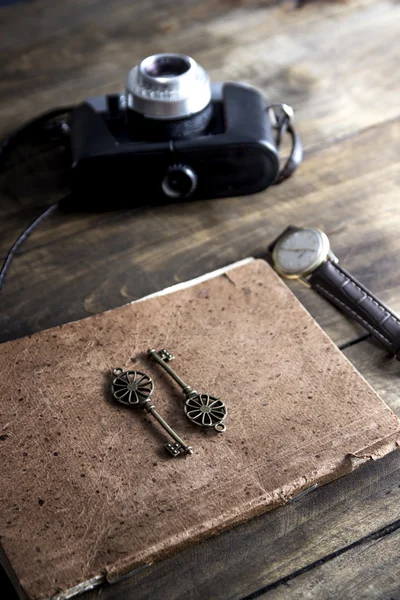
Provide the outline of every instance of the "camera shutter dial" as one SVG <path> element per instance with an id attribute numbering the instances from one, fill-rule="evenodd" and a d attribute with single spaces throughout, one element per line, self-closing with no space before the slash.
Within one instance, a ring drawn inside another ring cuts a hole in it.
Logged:
<path id="1" fill-rule="evenodd" d="M 162 182 L 162 188 L 165 195 L 171 198 L 183 198 L 188 196 L 195 190 L 197 183 L 197 177 L 194 171 L 188 166 L 180 164 L 170 166 Z"/>

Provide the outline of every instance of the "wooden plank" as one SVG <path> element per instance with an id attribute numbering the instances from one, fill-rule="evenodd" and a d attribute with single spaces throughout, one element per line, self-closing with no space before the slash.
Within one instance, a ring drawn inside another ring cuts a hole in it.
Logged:
<path id="1" fill-rule="evenodd" d="M 400 362 L 391 356 L 379 345 L 372 338 L 345 349 L 344 353 L 370 384 L 382 398 L 400 418 L 400 391 L 399 387 L 400 369 Z"/>
<path id="2" fill-rule="evenodd" d="M 1 341 L 114 307 L 177 282 L 186 280 L 250 255 L 263 256 L 268 243 L 289 223 L 319 226 L 326 231 L 342 264 L 400 313 L 400 293 L 391 273 L 400 268 L 400 240 L 398 236 L 397 184 L 400 150 L 400 120 L 378 126 L 314 152 L 309 152 L 299 174 L 284 184 L 252 197 L 177 204 L 137 211 L 98 215 L 66 215 L 52 219 L 33 236 L 14 263 L 2 294 L 4 311 L 0 319 Z M 311 313 L 337 343 L 345 343 L 357 336 L 360 330 L 314 292 L 294 283 L 290 286 Z M 381 141 L 380 154 L 376 154 L 377 139 Z M 10 240 L 2 248 L 4 254 Z"/>
<path id="3" fill-rule="evenodd" d="M 15 39 L 23 38 L 22 44 L 8 45 L 7 59 L 0 84 L 0 132 L 40 111 L 60 104 L 75 103 L 85 97 L 122 88 L 128 70 L 141 58 L 162 46 L 164 50 L 191 53 L 209 70 L 214 79 L 242 79 L 260 87 L 272 101 L 283 100 L 296 106 L 300 131 L 304 134 L 307 147 L 399 115 L 396 90 L 397 42 L 396 20 L 400 9 L 394 5 L 389 11 L 385 2 L 360 1 L 345 5 L 330 3 L 322 6 L 310 4 L 298 11 L 288 11 L 281 7 L 238 8 L 227 16 L 218 4 L 216 9 L 210 10 L 211 2 L 202 3 L 190 2 L 186 8 L 156 2 L 146 8 L 125 1 L 110 13 L 104 2 L 85 2 L 80 9 L 76 0 L 63 10 L 64 20 L 49 0 L 41 1 L 39 11 L 31 9 L 30 24 L 36 34 L 20 34 L 21 25 L 14 22 Z M 375 43 L 365 46 L 364 40 L 373 37 Z M 376 79 L 371 86 L 371 71 Z M 329 27 L 322 26 L 329 17 Z M 82 19 L 75 18 L 73 8 Z M 385 70 L 381 65 L 383 54 Z M 36 23 L 41 17 L 43 25 Z"/>
<path id="4" fill-rule="evenodd" d="M 28 243 L 10 276 L 3 295 L 9 315 L 2 324 L 4 340 L 117 305 L 179 280 L 186 279 L 250 254 L 262 254 L 269 239 L 290 221 L 314 224 L 320 206 L 324 211 L 317 220 L 333 237 L 336 249 L 355 263 L 363 250 L 366 259 L 358 273 L 390 302 L 398 297 L 396 288 L 389 290 L 388 256 L 396 252 L 394 209 L 397 199 L 395 180 L 399 142 L 398 123 L 372 129 L 355 141 L 348 140 L 317 156 L 311 154 L 295 178 L 281 187 L 248 199 L 237 199 L 187 205 L 183 216 L 181 204 L 133 215 L 68 215 L 45 224 Z M 331 17 L 326 47 L 337 46 L 340 53 L 349 45 L 360 36 L 373 35 L 378 48 L 390 39 L 391 27 L 376 28 L 376 22 L 395 22 L 394 14 L 382 3 L 361 5 L 330 6 L 321 11 L 312 6 L 289 15 L 280 9 L 239 9 L 227 17 L 189 26 L 170 38 L 165 31 L 166 45 L 180 39 L 188 51 L 197 50 L 215 70 L 215 75 L 228 76 L 228 66 L 249 65 L 249 56 L 260 56 L 257 69 L 249 72 L 251 82 L 266 90 L 269 50 L 287 42 L 302 44 L 307 32 L 307 40 L 321 40 L 324 18 Z M 7 173 L 0 204 L 3 214 L 1 250 L 3 257 L 17 234 L 37 213 L 31 202 L 46 202 L 57 196 L 57 177 L 43 188 L 31 164 L 29 176 L 25 167 Z M 40 73 L 47 67 L 42 55 L 56 56 L 58 61 L 75 59 L 70 72 L 58 67 L 60 94 L 65 101 L 65 90 L 76 90 L 77 81 L 88 94 L 90 85 L 84 76 L 88 59 L 74 47 L 57 56 L 57 39 L 39 28 L 39 39 L 32 38 L 26 48 L 29 66 L 41 64 Z M 105 56 L 94 53 L 88 58 L 106 69 L 98 76 L 98 86 L 106 82 L 111 66 L 114 73 L 120 43 L 124 45 L 122 64 L 136 54 L 127 51 L 125 38 L 118 33 L 120 24 L 127 19 L 128 4 L 110 18 L 98 9 L 100 23 L 110 35 L 102 38 L 105 53 L 111 44 L 113 61 L 107 62 Z M 359 334 L 359 328 L 348 322 L 314 295 L 295 286 L 295 292 L 337 343 L 345 343 Z M 320 86 L 311 86 L 307 94 L 292 83 L 285 92 L 294 97 L 303 116 L 299 122 L 307 146 L 313 143 L 308 130 L 310 123 L 320 122 L 309 99 L 317 102 Z M 21 112 L 12 100 L 28 103 L 28 97 L 20 98 L 20 89 L 11 87 L 22 53 L 20 47 L 7 65 L 10 75 L 1 81 L 6 88 L 0 102 L 13 107 L 13 115 L 26 114 L 27 104 Z M 90 12 L 95 5 L 89 2 L 81 25 L 73 21 L 72 11 L 66 21 L 84 40 Z M 40 310 L 31 295 L 41 263 L 47 272 L 39 277 Z M 341 81 L 344 87 L 356 65 L 350 52 Z M 331 54 L 324 51 L 318 55 L 322 72 L 329 72 Z M 122 247 L 116 236 L 125 241 L 128 261 L 121 273 Z M 48 83 L 38 82 L 41 92 L 54 81 L 55 72 L 49 66 Z M 293 55 L 285 51 L 279 61 L 292 65 Z M 22 72 L 27 83 L 36 70 L 23 67 Z M 107 288 L 107 301 L 92 300 Z M 44 307 L 42 300 L 51 290 L 55 296 Z M 83 258 L 90 266 L 91 279 L 87 280 Z M 372 218 L 375 228 L 372 240 L 368 224 Z M 245 54 L 236 57 L 233 42 Z M 379 158 L 376 154 L 377 139 L 381 140 Z M 360 115 L 360 107 L 352 105 L 351 111 Z M 15 297 L 21 297 L 24 304 L 23 312 Z M 64 258 L 51 264 L 53 254 Z M 337 123 L 336 104 L 330 107 Z M 37 248 L 32 256 L 25 254 L 28 249 Z M 342 120 L 351 126 L 353 116 Z M 134 286 L 126 285 L 125 279 L 136 282 Z M 2 112 L 9 127 L 7 110 Z M 71 272 L 76 273 L 76 281 L 71 281 Z M 40 45 L 40 35 L 45 39 L 44 47 Z M 343 234 L 340 240 L 336 234 L 339 228 Z M 108 260 L 103 261 L 100 245 Z M 49 7 L 48 18 L 55 19 Z M 38 18 L 38 13 L 32 12 L 31 19 Z M 148 52 L 154 40 L 148 39 Z M 57 314 L 47 319 L 50 310 Z M 16 212 L 16 204 L 25 210 Z M 51 281 L 43 286 L 43 277 Z M 391 108 L 384 117 L 394 114 Z M 90 46 L 90 29 L 86 43 Z M 140 38 L 141 49 L 147 49 Z M 276 55 L 271 64 L 276 68 Z M 374 112 L 377 121 L 382 115 Z M 107 233 L 109 219 L 113 222 Z M 142 246 L 145 236 L 150 240 Z M 329 128 L 323 131 L 325 140 Z M 184 227 L 188 234 L 182 238 Z M 69 77 L 76 77 L 74 85 Z"/>
<path id="5" fill-rule="evenodd" d="M 95 21 L 97 31 L 113 29 L 116 25 L 130 27 L 132 38 L 146 39 L 151 35 L 165 35 L 196 23 L 212 21 L 217 17 L 236 10 L 242 5 L 249 7 L 260 3 L 256 0 L 186 0 L 182 0 L 178 5 L 167 0 L 149 0 L 144 4 L 137 3 L 133 6 L 129 0 L 121 0 L 110 10 L 108 0 L 70 0 L 56 8 L 50 0 L 41 0 L 34 3 L 25 2 L 23 6 L 2 6 L 0 16 L 0 47 L 3 51 L 12 52 L 16 49 L 45 40 L 68 35 L 83 28 L 91 27 Z M 263 7 L 279 4 L 279 0 L 262 0 Z M 21 27 L 22 18 L 25 26 Z M 324 10 L 324 14 L 332 12 Z"/>
<path id="6" fill-rule="evenodd" d="M 391 528 L 382 531 L 368 539 L 363 541 L 336 557 L 288 581 L 284 581 L 273 590 L 268 590 L 264 593 L 250 596 L 253 598 L 258 598 L 266 600 L 315 600 L 325 598 L 342 600 L 344 598 L 357 598 L 357 600 L 380 600 L 384 598 L 395 600 L 400 599 L 400 585 L 398 567 L 398 550 L 400 546 L 400 521 L 396 530 L 390 534 Z"/>
<path id="7" fill-rule="evenodd" d="M 166 49 L 192 53 L 210 69 L 212 76 L 233 79 L 235 70 L 243 63 L 242 73 L 236 74 L 257 86 L 275 100 L 284 99 L 273 96 L 266 78 L 268 49 L 249 49 L 260 40 L 273 46 L 280 35 L 292 37 L 289 31 L 296 31 L 299 39 L 311 24 L 318 31 L 317 23 L 328 17 L 338 17 L 340 21 L 334 29 L 337 34 L 341 26 L 342 14 L 364 9 L 372 0 L 355 1 L 349 8 L 331 2 L 317 8 L 311 4 L 299 11 L 289 12 L 281 7 L 274 9 L 245 7 L 227 11 L 232 5 L 230 0 L 214 3 L 186 0 L 184 7 L 158 0 L 137 6 L 126 0 L 114 7 L 111 15 L 105 0 L 74 0 L 57 7 L 48 0 L 24 5 L 23 17 L 25 26 L 21 28 L 21 6 L 4 7 L 0 14 L 4 17 L 0 27 L 0 38 L 5 60 L 0 86 L 0 132 L 6 132 L 40 112 L 58 105 L 74 104 L 91 95 L 122 89 L 127 72 L 143 56 L 154 51 L 154 44 L 159 48 L 160 40 L 165 40 Z M 62 168 L 48 151 L 39 162 L 27 163 L 21 173 L 8 170 L 1 178 L 0 207 L 1 217 L 20 208 L 52 201 L 63 193 L 56 184 L 62 177 L 58 172 Z M 246 67 L 248 55 L 230 60 L 230 52 L 236 50 L 238 44 L 255 54 L 259 71 Z M 292 81 L 284 91 L 286 100 L 297 104 L 305 83 Z M 304 98 L 300 105 L 308 120 L 308 100 Z M 363 21 L 374 27 L 371 17 L 362 13 Z M 329 68 L 328 57 L 324 57 L 327 63 L 322 66 L 323 71 Z M 304 142 L 307 147 L 310 141 L 306 135 Z M 289 56 L 287 69 L 291 69 L 291 60 Z M 25 153 L 16 153 L 26 159 Z M 95 16 L 96 28 L 92 28 Z"/>
<path id="8" fill-rule="evenodd" d="M 185 6 L 156 2 L 153 14 L 124 0 L 109 13 L 104 0 L 73 0 L 58 8 L 47 0 L 24 5 L 23 27 L 19 8 L 2 9 L 4 24 L 0 24 L 0 39 L 7 61 L 0 84 L 0 131 L 5 131 L 43 109 L 119 87 L 131 65 L 156 47 L 192 53 L 217 78 L 243 78 L 263 89 L 273 99 L 282 99 L 295 104 L 299 128 L 308 152 L 304 166 L 292 181 L 256 197 L 167 207 L 135 213 L 117 212 L 105 215 L 65 215 L 55 218 L 36 233 L 16 262 L 2 295 L 1 334 L 3 340 L 115 306 L 180 280 L 187 279 L 250 254 L 262 254 L 268 241 L 289 222 L 321 226 L 327 231 L 343 264 L 400 313 L 399 290 L 392 274 L 399 270 L 397 188 L 400 135 L 398 117 L 397 21 L 400 7 L 381 2 L 311 5 L 288 15 L 281 9 L 241 8 L 215 19 L 219 7 L 207 2 Z M 399 456 L 395 453 L 378 462 L 365 464 L 358 472 L 315 491 L 289 505 L 138 573 L 133 580 L 105 590 L 99 596 L 140 598 L 239 598 L 259 591 L 394 522 L 399 516 Z M 30 182 L 19 183 L 26 171 L 16 170 L 0 197 L 2 214 L 0 252 L 4 254 L 17 230 L 35 214 L 35 203 L 46 203 L 57 193 L 59 182 L 46 182 L 45 192 L 32 174 Z M 344 351 L 392 407 L 398 410 L 397 363 L 386 360 L 384 352 L 367 341 Z M 337 343 L 346 343 L 361 332 L 315 294 L 293 284 L 295 293 Z M 355 577 L 345 571 L 349 589 L 360 591 L 360 580 L 378 562 L 388 575 L 398 566 L 398 555 L 391 545 L 389 561 L 361 552 L 353 562 Z M 310 594 L 318 587 L 305 578 L 295 586 Z M 342 564 L 331 561 L 334 573 L 325 570 L 321 577 L 338 578 Z M 383 593 L 395 595 L 394 587 L 377 574 Z"/>

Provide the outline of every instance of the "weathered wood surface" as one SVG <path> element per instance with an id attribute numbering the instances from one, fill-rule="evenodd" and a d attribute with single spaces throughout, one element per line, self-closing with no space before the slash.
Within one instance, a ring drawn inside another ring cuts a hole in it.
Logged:
<path id="1" fill-rule="evenodd" d="M 344 552 L 330 561 L 317 566 L 311 575 L 307 573 L 296 578 L 283 583 L 273 591 L 268 591 L 256 597 L 271 600 L 318 600 L 322 598 L 356 598 L 360 600 L 379 600 L 386 598 L 393 600 L 400 600 L 400 589 L 398 571 L 398 551 L 400 543 L 400 530 L 394 531 L 389 527 L 364 540 L 359 544 Z"/>
<path id="2" fill-rule="evenodd" d="M 370 384 L 387 404 L 400 416 L 400 365 L 398 361 L 390 356 L 371 337 L 370 339 L 354 345 L 345 349 L 344 353 L 347 357 L 364 376 Z"/>
<path id="3" fill-rule="evenodd" d="M 123 1 L 111 15 L 99 0 L 67 4 L 58 18 L 48 1 L 24 6 L 25 27 L 18 6 L 3 9 L 4 23 L 0 31 L 5 61 L 0 82 L 0 131 L 6 130 L 39 111 L 58 104 L 75 103 L 86 96 L 120 88 L 130 66 L 157 46 L 191 53 L 209 69 L 214 78 L 242 78 L 260 87 L 273 100 L 283 99 L 295 105 L 298 125 L 307 152 L 305 163 L 296 177 L 282 186 L 250 198 L 188 204 L 184 209 L 176 205 L 130 213 L 116 212 L 100 215 L 57 215 L 37 231 L 14 264 L 3 294 L 4 315 L 0 322 L 1 341 L 125 303 L 144 294 L 213 269 L 251 254 L 262 254 L 270 238 L 290 221 L 320 224 L 326 228 L 341 259 L 362 278 L 371 280 L 374 291 L 399 307 L 389 270 L 381 268 L 388 260 L 387 247 L 396 248 L 396 211 L 399 127 L 390 120 L 400 114 L 397 98 L 397 20 L 399 8 L 367 1 L 348 4 L 308 5 L 300 10 L 240 8 L 222 16 L 219 3 L 209 15 L 194 2 L 188 4 L 186 11 L 156 1 L 152 12 Z M 18 156 L 1 181 L 0 212 L 4 224 L 0 250 L 3 256 L 19 230 L 37 214 L 38 207 L 63 195 L 59 163 L 48 155 L 21 165 Z M 295 286 L 296 292 L 335 341 L 343 344 L 358 334 L 358 328 L 343 321 L 334 309 Z M 161 30 L 170 18 L 174 23 L 172 29 Z M 366 128 L 358 137 L 345 138 Z M 43 299 L 38 308 L 36 297 Z M 369 37 L 374 43 L 364 44 Z"/>
<path id="4" fill-rule="evenodd" d="M 290 222 L 325 228 L 340 262 L 400 313 L 399 190 L 400 122 L 398 52 L 399 4 L 381 1 L 359 0 L 349 3 L 311 3 L 298 10 L 230 2 L 166 2 L 136 3 L 126 0 L 111 5 L 103 0 L 76 0 L 58 5 L 46 0 L 0 8 L 0 45 L 2 56 L 0 84 L 0 135 L 42 110 L 121 88 L 128 68 L 153 51 L 168 50 L 192 54 L 217 79 L 243 79 L 261 88 L 272 101 L 284 100 L 295 107 L 298 127 L 306 150 L 304 164 L 291 181 L 253 197 L 193 203 L 102 214 L 56 214 L 33 235 L 15 261 L 1 295 L 0 337 L 3 341 L 117 306 L 166 286 L 196 276 L 249 255 L 262 256 L 269 241 Z M 400 457 L 395 453 L 273 512 L 138 573 L 115 588 L 105 588 L 99 598 L 165 599 L 270 597 L 275 598 L 395 598 L 400 581 L 398 538 Z M 58 198 L 65 190 L 60 158 L 47 151 L 38 159 L 36 150 L 24 149 L 14 156 L 0 180 L 0 258 L 4 256 L 15 236 L 47 204 Z M 400 412 L 398 385 L 400 365 L 369 339 L 344 349 L 346 355 L 395 411 Z M 293 291 L 337 344 L 344 346 L 364 333 L 311 291 L 292 283 Z M 84 598 L 98 598 L 98 592 L 90 592 Z"/>
<path id="5" fill-rule="evenodd" d="M 375 127 L 307 154 L 298 176 L 280 186 L 253 197 L 189 203 L 183 208 L 177 204 L 162 207 L 94 215 L 58 214 L 42 226 L 22 250 L 13 265 L 3 292 L 0 340 L 4 340 L 117 306 L 171 284 L 188 279 L 250 255 L 263 255 L 270 240 L 290 222 L 321 226 L 327 232 L 342 263 L 396 310 L 400 311 L 400 296 L 390 266 L 396 264 L 400 243 L 397 214 L 398 190 L 397 174 L 400 164 L 400 120 L 395 120 Z M 359 328 L 343 319 L 341 315 L 313 292 L 293 283 L 290 287 L 333 339 L 341 345 L 357 336 Z M 14 206 L 15 213 L 5 218 L 4 238 L 0 243 L 3 255 L 27 216 L 21 215 Z"/>
<path id="6" fill-rule="evenodd" d="M 399 248 L 397 213 L 398 187 L 396 173 L 399 167 L 400 122 L 396 120 L 370 128 L 355 136 L 332 144 L 321 150 L 308 153 L 298 175 L 280 187 L 253 197 L 191 203 L 183 211 L 181 205 L 93 215 L 58 214 L 40 228 L 22 250 L 11 271 L 2 298 L 1 341 L 20 335 L 116 306 L 176 282 L 187 279 L 249 255 L 262 255 L 269 240 L 289 222 L 320 225 L 329 233 L 336 252 L 342 262 L 396 310 L 400 310 L 400 300 L 390 267 Z M 356 335 L 359 329 L 343 320 L 341 316 L 313 293 L 293 284 L 293 290 L 335 341 L 343 344 Z M 14 213 L 4 218 L 4 236 L 0 243 L 3 255 L 23 223 L 33 218 L 33 209 L 21 215 L 14 204 Z M 24 313 L 15 297 L 23 297 Z M 37 296 L 43 300 L 38 307 Z"/>
<path id="7" fill-rule="evenodd" d="M 240 8 L 240 0 L 170 2 L 163 0 L 132 4 L 129 0 L 122 0 L 111 10 L 105 0 L 74 0 L 56 8 L 50 0 L 1 9 L 0 46 L 4 63 L 0 84 L 2 117 L 0 126 L 3 130 L 47 108 L 76 101 L 103 91 L 110 92 L 122 87 L 128 70 L 140 59 L 160 48 L 166 51 L 191 52 L 214 76 L 239 77 L 260 85 L 272 98 L 290 97 L 299 111 L 303 105 L 308 141 L 325 141 L 329 130 L 336 136 L 399 114 L 395 84 L 397 30 L 394 16 L 390 14 L 385 3 L 374 4 L 371 0 L 356 0 L 354 4 L 328 3 L 304 6 L 301 11 L 290 11 L 280 6 L 270 10 L 262 6 Z M 371 73 L 383 67 L 392 75 L 384 79 L 375 74 L 380 85 L 371 85 Z M 375 42 L 367 53 L 363 52 L 366 37 L 372 30 Z M 379 111 L 383 93 L 385 106 Z M 325 28 L 320 26 L 324 20 L 330 25 Z M 333 106 L 338 119 L 332 118 Z M 312 101 L 312 113 L 306 108 Z M 357 73 L 352 67 L 357 63 Z"/>

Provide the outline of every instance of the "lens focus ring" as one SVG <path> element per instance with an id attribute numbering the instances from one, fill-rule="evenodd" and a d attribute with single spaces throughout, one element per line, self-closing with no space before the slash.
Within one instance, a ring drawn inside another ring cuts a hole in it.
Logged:
<path id="1" fill-rule="evenodd" d="M 127 102 L 128 108 L 137 112 L 149 118 L 160 119 L 172 119 L 188 117 L 201 111 L 210 103 L 211 93 L 209 78 L 205 70 L 201 67 L 190 57 L 178 54 L 160 54 L 146 58 L 129 73 L 126 86 Z"/>

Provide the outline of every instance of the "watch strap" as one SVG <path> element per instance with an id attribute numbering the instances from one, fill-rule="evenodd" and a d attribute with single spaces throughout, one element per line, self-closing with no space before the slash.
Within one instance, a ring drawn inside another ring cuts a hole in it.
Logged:
<path id="1" fill-rule="evenodd" d="M 307 280 L 313 288 L 351 318 L 355 320 L 366 329 L 383 344 L 400 360 L 400 318 L 394 313 L 342 267 L 329 260 L 317 268 Z"/>

